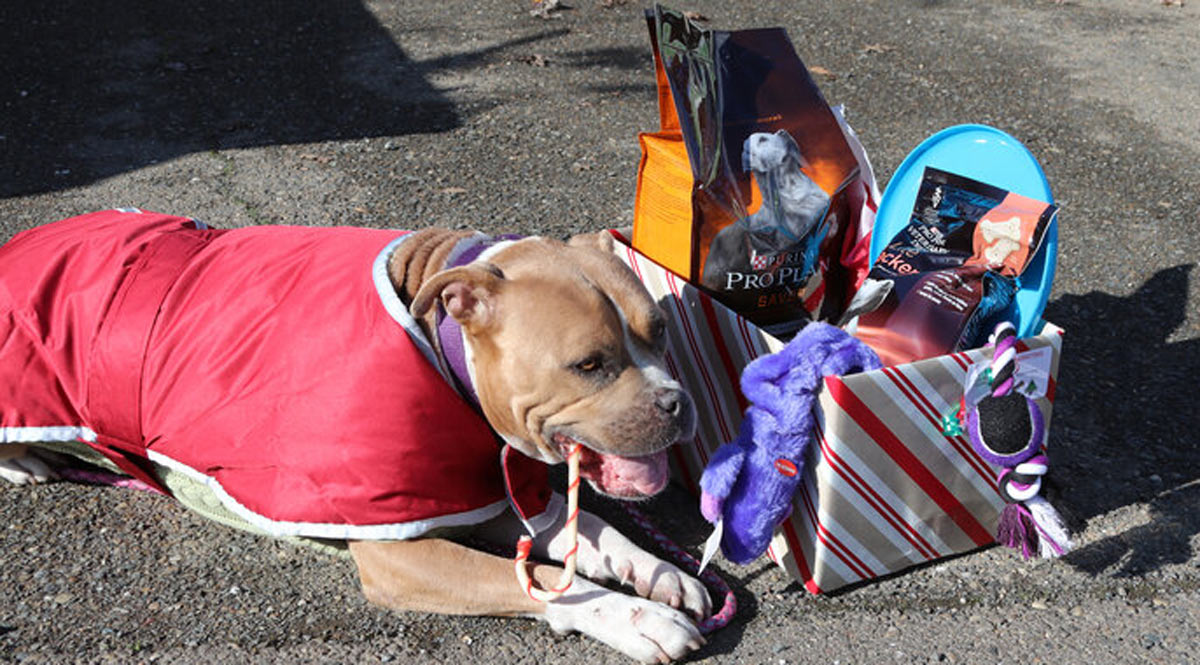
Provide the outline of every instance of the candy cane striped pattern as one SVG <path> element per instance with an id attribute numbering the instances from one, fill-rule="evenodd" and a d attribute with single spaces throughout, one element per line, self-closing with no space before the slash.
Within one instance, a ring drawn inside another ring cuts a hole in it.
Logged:
<path id="1" fill-rule="evenodd" d="M 549 602 L 562 596 L 571 586 L 576 572 L 578 549 L 578 519 L 579 515 L 578 498 L 580 482 L 579 466 L 582 450 L 580 443 L 572 443 L 568 456 L 567 517 L 564 524 L 571 546 L 563 559 L 564 566 L 557 586 L 549 589 L 540 589 L 533 586 L 533 580 L 528 571 L 527 564 L 532 548 L 532 538 L 524 535 L 518 539 L 514 561 L 515 571 L 518 583 L 532 600 L 543 602 Z"/>

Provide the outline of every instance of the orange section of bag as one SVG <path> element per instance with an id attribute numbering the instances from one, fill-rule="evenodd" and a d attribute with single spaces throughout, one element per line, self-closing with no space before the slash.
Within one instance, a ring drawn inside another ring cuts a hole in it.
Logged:
<path id="1" fill-rule="evenodd" d="M 694 181 L 685 146 L 679 133 L 672 131 L 663 131 L 656 133 L 643 133 L 639 135 L 642 153 L 635 204 L 632 243 L 637 250 L 673 272 L 690 280 L 695 278 L 691 273 L 692 262 L 694 213 L 692 199 Z M 752 214 L 762 206 L 762 196 L 756 182 L 750 181 L 750 200 L 745 214 Z"/>
<path id="2" fill-rule="evenodd" d="M 760 189 L 756 180 L 752 179 L 750 181 L 751 198 L 748 207 L 747 205 L 746 214 L 747 216 L 752 215 L 760 209 L 763 203 Z"/>
<path id="3" fill-rule="evenodd" d="M 637 250 L 677 275 L 689 277 L 691 263 L 693 214 L 691 201 L 693 178 L 685 146 L 679 133 L 675 132 L 641 133 L 638 138 L 642 149 L 642 158 L 639 170 L 633 225 L 633 245 Z"/>

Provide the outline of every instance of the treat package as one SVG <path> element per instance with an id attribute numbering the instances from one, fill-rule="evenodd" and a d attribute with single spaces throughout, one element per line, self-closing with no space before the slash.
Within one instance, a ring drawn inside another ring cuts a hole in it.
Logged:
<path id="1" fill-rule="evenodd" d="M 926 167 L 909 224 L 900 231 L 882 251 L 842 317 L 845 328 L 878 352 L 885 365 L 895 365 L 980 346 L 997 322 L 1010 317 L 1019 277 L 1036 253 L 1058 207 L 961 176 Z"/>
<path id="2" fill-rule="evenodd" d="M 643 153 L 634 223 L 633 246 L 667 268 L 700 285 L 732 309 L 778 336 L 790 335 L 812 317 L 835 321 L 849 299 L 855 275 L 842 262 L 858 238 L 863 199 L 876 189 L 868 165 L 864 169 L 850 143 L 858 140 L 826 103 L 782 28 L 723 31 L 701 29 L 680 13 L 658 6 L 647 12 L 658 77 L 661 132 L 641 135 Z"/>

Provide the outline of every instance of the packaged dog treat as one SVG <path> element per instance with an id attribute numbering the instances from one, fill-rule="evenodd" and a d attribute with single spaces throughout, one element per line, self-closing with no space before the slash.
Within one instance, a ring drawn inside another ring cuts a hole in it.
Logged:
<path id="1" fill-rule="evenodd" d="M 777 335 L 789 335 L 811 317 L 836 318 L 849 297 L 849 279 L 841 261 L 857 231 L 864 196 L 849 197 L 847 189 L 875 191 L 868 168 L 862 169 L 849 141 L 858 141 L 840 125 L 781 28 L 719 31 L 700 29 L 681 14 L 658 6 L 647 12 L 657 67 L 662 132 L 642 135 L 643 156 L 634 222 L 633 246 L 666 267 L 700 285 L 729 307 Z"/>
<path id="2" fill-rule="evenodd" d="M 973 180 L 927 166 L 910 221 L 882 251 L 842 317 L 848 329 L 878 352 L 885 364 L 893 365 L 980 346 L 997 321 L 1008 315 L 1017 286 L 1017 280 L 1035 254 L 1058 207 Z"/>

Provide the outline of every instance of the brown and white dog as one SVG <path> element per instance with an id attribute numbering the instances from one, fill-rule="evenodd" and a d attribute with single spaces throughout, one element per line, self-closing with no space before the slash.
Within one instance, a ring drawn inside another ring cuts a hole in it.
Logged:
<path id="1" fill-rule="evenodd" d="M 563 462 L 566 446 L 576 441 L 586 446 L 580 472 L 598 492 L 626 500 L 658 493 L 668 482 L 664 465 L 645 461 L 693 432 L 695 415 L 693 401 L 664 369 L 664 317 L 639 281 L 608 249 L 608 234 L 575 237 L 569 244 L 537 237 L 503 243 L 469 264 L 443 270 L 452 249 L 467 233 L 425 229 L 415 233 L 394 252 L 387 266 L 391 283 L 430 340 L 437 340 L 435 313 L 439 306 L 460 324 L 471 377 L 482 411 L 492 429 L 520 453 L 548 463 Z M 514 580 L 513 561 L 434 536 L 405 540 L 351 540 L 349 544 L 366 597 L 374 603 L 398 610 L 459 614 L 522 616 L 543 619 L 554 631 L 585 633 L 642 662 L 667 662 L 684 656 L 704 643 L 694 621 L 710 612 L 709 594 L 697 580 L 642 549 L 592 513 L 580 513 L 577 577 L 562 598 L 545 603 L 532 600 Z M 45 481 L 54 475 L 25 445 L 0 445 L 0 476 L 17 483 Z M 556 523 L 534 538 L 533 556 L 548 561 L 562 562 L 569 546 L 561 510 Z M 509 512 L 474 527 L 473 536 L 510 545 L 526 530 L 517 516 Z M 532 576 L 542 587 L 554 586 L 562 567 L 547 563 L 533 565 Z M 631 585 L 640 597 L 625 594 L 600 585 L 608 581 Z"/>

